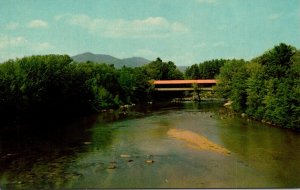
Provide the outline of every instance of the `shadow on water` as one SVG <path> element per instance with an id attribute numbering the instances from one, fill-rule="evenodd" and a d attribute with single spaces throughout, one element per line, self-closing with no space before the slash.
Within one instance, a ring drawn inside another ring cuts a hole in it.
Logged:
<path id="1" fill-rule="evenodd" d="M 0 188 L 44 188 L 42 189 L 51 188 L 67 187 L 69 182 L 81 176 L 80 174 L 68 170 L 69 166 L 74 162 L 76 155 L 89 150 L 91 146 L 100 149 L 104 149 L 111 143 L 113 134 L 111 130 L 105 126 L 104 116 L 108 121 L 116 119 L 116 116 L 112 114 L 103 114 L 71 119 L 69 118 L 65 120 L 61 119 L 53 120 L 53 118 L 39 120 L 39 119 L 21 124 L 6 126 L 1 126 L 0 139 Z M 90 129 L 96 125 L 100 126 L 100 130 L 91 132 Z"/>
<path id="2" fill-rule="evenodd" d="M 115 128 L 111 127 L 110 123 L 120 120 L 129 120 L 135 118 L 141 118 L 160 108 L 153 106 L 135 106 L 137 107 L 124 110 L 111 110 L 90 116 L 73 118 L 68 116 L 66 118 L 60 117 L 43 116 L 42 118 L 38 118 L 17 123 L 10 123 L 0 124 L 0 188 L 20 188 L 24 189 L 40 188 L 44 189 L 51 188 L 72 187 L 72 182 L 81 177 L 81 174 L 72 170 L 78 156 L 87 152 L 111 149 L 111 145 L 114 139 Z"/>
<path id="3" fill-rule="evenodd" d="M 72 187 L 71 183 L 82 176 L 81 174 L 70 169 L 74 164 L 78 156 L 86 152 L 110 149 L 114 138 L 114 129 L 108 124 L 118 120 L 129 120 L 129 119 L 142 117 L 160 108 L 153 106 L 138 106 L 133 109 L 115 111 L 111 110 L 98 114 L 90 116 L 73 118 L 67 117 L 54 118 L 50 116 L 44 116 L 42 119 L 28 120 L 22 123 L 1 124 L 0 129 L 0 188 L 23 188 L 27 189 L 36 188 L 41 188 L 45 189 L 49 188 Z M 168 105 L 164 105 L 170 109 Z"/>
<path id="4" fill-rule="evenodd" d="M 204 101 L 200 102 L 187 102 L 183 104 L 184 108 L 190 110 L 205 112 L 214 112 L 214 113 L 218 112 L 221 106 L 223 105 L 223 101 Z"/>

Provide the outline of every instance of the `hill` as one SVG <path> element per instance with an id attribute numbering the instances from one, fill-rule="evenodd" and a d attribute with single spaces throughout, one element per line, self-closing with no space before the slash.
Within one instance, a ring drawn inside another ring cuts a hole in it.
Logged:
<path id="1" fill-rule="evenodd" d="M 81 62 L 91 61 L 93 62 L 100 63 L 115 64 L 113 65 L 117 68 L 120 68 L 125 65 L 125 66 L 132 67 L 136 67 L 144 65 L 151 62 L 151 61 L 141 57 L 135 57 L 120 59 L 109 55 L 101 54 L 95 54 L 88 52 L 80 54 L 73 56 L 72 57 L 74 61 Z"/>

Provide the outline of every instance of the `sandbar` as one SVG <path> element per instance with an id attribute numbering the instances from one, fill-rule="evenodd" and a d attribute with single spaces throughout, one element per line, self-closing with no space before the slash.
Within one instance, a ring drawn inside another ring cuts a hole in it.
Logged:
<path id="1" fill-rule="evenodd" d="M 191 131 L 185 130 L 173 129 L 169 129 L 167 133 L 170 136 L 183 141 L 186 142 L 188 147 L 191 148 L 201 150 L 206 150 L 215 152 L 227 155 L 230 154 L 230 150 L 229 152 L 227 149 L 220 146 L 209 140 L 205 137 L 197 133 Z"/>

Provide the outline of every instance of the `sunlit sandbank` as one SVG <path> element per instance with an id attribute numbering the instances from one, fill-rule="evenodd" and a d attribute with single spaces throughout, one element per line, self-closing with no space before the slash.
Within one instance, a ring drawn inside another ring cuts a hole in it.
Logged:
<path id="1" fill-rule="evenodd" d="M 175 138 L 186 142 L 188 147 L 201 150 L 205 150 L 212 151 L 223 154 L 227 155 L 230 154 L 230 150 L 229 152 L 227 149 L 220 146 L 209 140 L 203 136 L 199 134 L 195 133 L 191 131 L 185 130 L 171 129 L 166 133 L 170 136 Z"/>

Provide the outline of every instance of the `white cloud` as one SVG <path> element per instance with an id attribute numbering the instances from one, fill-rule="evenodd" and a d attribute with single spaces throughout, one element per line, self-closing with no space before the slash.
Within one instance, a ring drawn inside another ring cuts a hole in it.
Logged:
<path id="1" fill-rule="evenodd" d="M 12 37 L 5 35 L 1 35 L 0 38 L 0 49 L 4 49 L 12 47 L 18 47 L 23 46 L 29 42 L 25 39 L 26 38 L 20 36 L 16 37 Z"/>
<path id="2" fill-rule="evenodd" d="M 38 19 L 37 20 L 33 20 L 28 23 L 27 26 L 29 28 L 46 28 L 48 27 L 48 23 L 45 21 Z"/>
<path id="3" fill-rule="evenodd" d="M 48 53 L 49 51 L 54 49 L 54 46 L 47 42 L 32 42 L 21 36 L 15 36 L 1 35 L 0 33 L 0 61 L 2 61 L 6 60 L 10 58 L 19 57 L 21 57 L 25 55 L 40 54 Z"/>
<path id="4" fill-rule="evenodd" d="M 19 25 L 19 23 L 17 22 L 11 22 L 9 23 L 4 27 L 8 30 L 12 30 L 16 29 Z"/>
<path id="5" fill-rule="evenodd" d="M 75 15 L 65 14 L 67 15 L 56 16 L 55 19 L 58 20 L 63 20 L 72 25 L 78 26 L 82 28 L 87 30 L 89 33 L 105 37 L 112 38 L 162 38 L 167 37 L 171 35 L 178 34 L 183 34 L 189 31 L 187 27 L 182 24 L 178 22 L 170 22 L 162 17 L 151 17 L 144 19 L 129 20 L 123 19 L 114 19 L 92 18 L 86 15 Z"/>
<path id="6" fill-rule="evenodd" d="M 214 4 L 218 1 L 216 0 L 194 0 L 198 3 L 205 4 Z"/>

